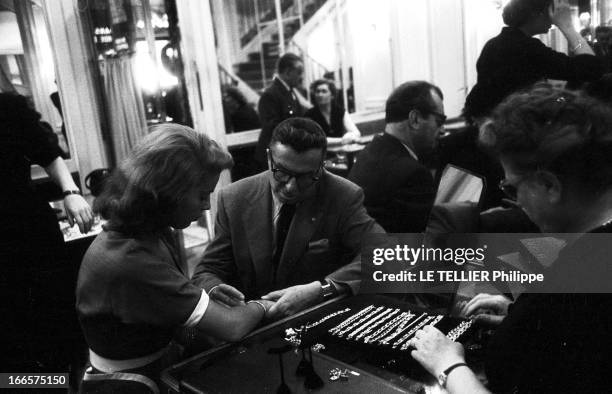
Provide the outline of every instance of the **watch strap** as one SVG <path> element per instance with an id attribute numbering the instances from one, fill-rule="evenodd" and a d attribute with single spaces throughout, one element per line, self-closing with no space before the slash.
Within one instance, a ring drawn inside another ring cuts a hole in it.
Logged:
<path id="1" fill-rule="evenodd" d="M 464 362 L 459 362 L 461 363 L 456 363 L 452 365 L 446 369 L 438 376 L 438 380 L 442 388 L 446 388 L 446 384 L 449 374 L 455 369 L 459 367 L 464 366 L 468 367 L 468 365 Z"/>

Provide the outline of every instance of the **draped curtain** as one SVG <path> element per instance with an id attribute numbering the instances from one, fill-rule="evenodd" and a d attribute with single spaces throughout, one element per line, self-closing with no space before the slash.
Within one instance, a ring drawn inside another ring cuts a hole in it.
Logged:
<path id="1" fill-rule="evenodd" d="M 133 57 L 128 54 L 123 54 L 117 57 L 101 60 L 100 64 L 104 85 L 104 92 L 108 118 L 114 153 L 117 165 L 122 161 L 147 132 L 147 125 L 141 91 L 135 82 L 133 68 Z"/>

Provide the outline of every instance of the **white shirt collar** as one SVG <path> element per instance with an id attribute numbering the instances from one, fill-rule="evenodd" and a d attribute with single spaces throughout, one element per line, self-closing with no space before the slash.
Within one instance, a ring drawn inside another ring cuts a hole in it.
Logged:
<path id="1" fill-rule="evenodd" d="M 274 77 L 290 92 L 293 92 L 292 88 L 276 74 L 275 75 Z"/>
<path id="2" fill-rule="evenodd" d="M 402 142 L 401 142 L 404 147 L 413 158 L 417 161 L 419 160 L 417 155 L 416 154 L 409 146 Z"/>

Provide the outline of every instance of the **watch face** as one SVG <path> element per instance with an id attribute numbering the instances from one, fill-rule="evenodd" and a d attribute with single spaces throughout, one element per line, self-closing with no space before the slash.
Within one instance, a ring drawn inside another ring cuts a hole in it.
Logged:
<path id="1" fill-rule="evenodd" d="M 437 377 L 438 382 L 442 388 L 445 388 L 446 384 L 447 376 L 445 373 L 440 373 L 442 374 L 438 375 L 438 379 Z"/>

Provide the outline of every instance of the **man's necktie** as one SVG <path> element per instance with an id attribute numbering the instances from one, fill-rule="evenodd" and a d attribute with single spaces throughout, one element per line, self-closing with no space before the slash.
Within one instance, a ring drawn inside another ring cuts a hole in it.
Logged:
<path id="1" fill-rule="evenodd" d="M 276 249 L 273 258 L 273 265 L 276 272 L 277 267 L 278 267 L 283 250 L 288 231 L 293 217 L 295 213 L 296 208 L 295 204 L 283 204 L 280 210 L 279 216 L 277 221 L 276 230 Z"/>

